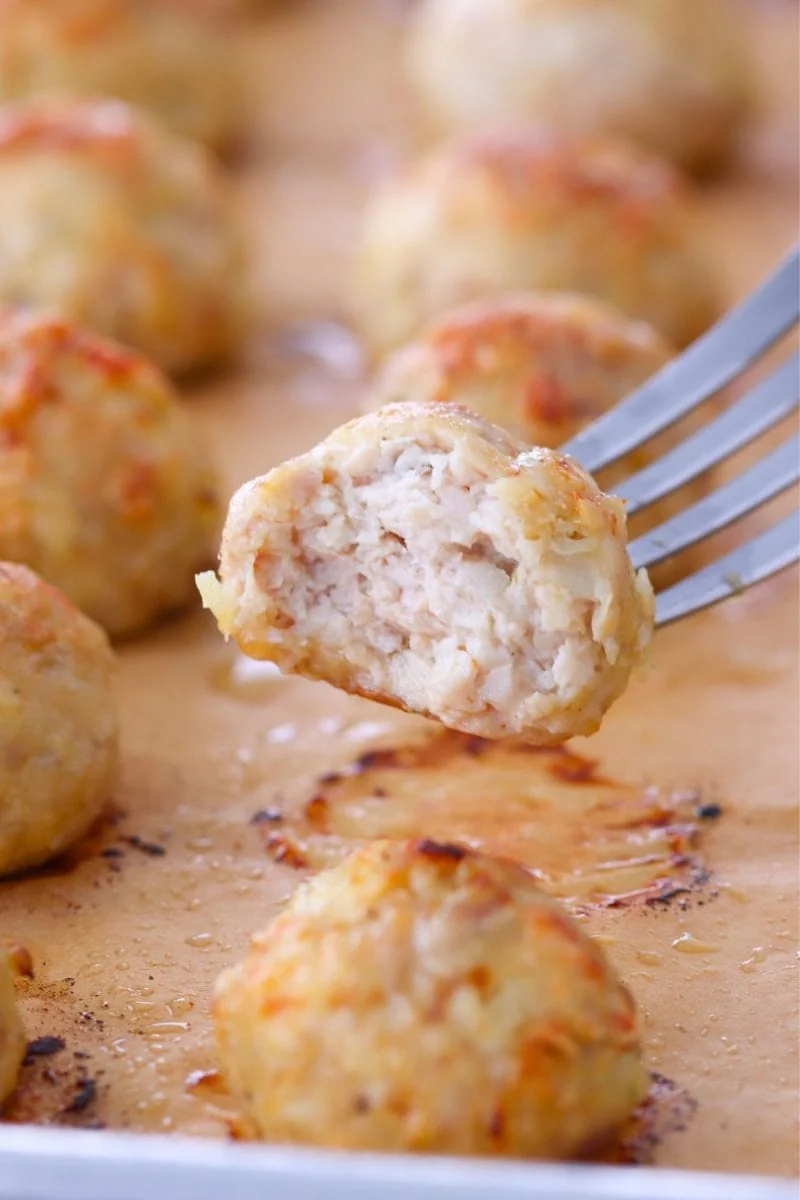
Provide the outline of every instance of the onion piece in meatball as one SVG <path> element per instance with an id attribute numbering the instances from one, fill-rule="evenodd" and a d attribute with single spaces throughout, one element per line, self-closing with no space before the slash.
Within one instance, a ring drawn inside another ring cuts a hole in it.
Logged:
<path id="1" fill-rule="evenodd" d="M 61 593 L 23 566 L 0 562 L 0 876 L 39 865 L 61 853 L 88 830 L 108 803 L 117 780 L 118 742 L 116 707 L 113 691 L 114 659 L 104 632 L 78 610 Z"/>
<path id="2" fill-rule="evenodd" d="M 283 670 L 325 680 L 341 688 L 438 719 L 450 727 L 492 738 L 518 736 L 540 745 L 596 731 L 607 708 L 621 694 L 651 635 L 653 594 L 645 574 L 634 575 L 627 552 L 624 509 L 575 464 L 551 450 L 526 447 L 476 415 L 450 405 L 411 403 L 390 406 L 345 425 L 315 448 L 241 488 L 231 502 L 221 549 L 220 580 L 202 575 L 199 581 L 205 604 L 246 655 L 275 662 Z"/>
<path id="3" fill-rule="evenodd" d="M 245 961 L 219 977 L 213 1010 L 221 1067 L 255 1134 L 265 1140 L 367 1150 L 560 1158 L 577 1156 L 606 1142 L 644 1097 L 647 1089 L 633 1002 L 599 948 L 554 901 L 536 888 L 529 872 L 518 864 L 431 841 L 374 842 L 300 888 L 270 927 L 254 939 Z"/>

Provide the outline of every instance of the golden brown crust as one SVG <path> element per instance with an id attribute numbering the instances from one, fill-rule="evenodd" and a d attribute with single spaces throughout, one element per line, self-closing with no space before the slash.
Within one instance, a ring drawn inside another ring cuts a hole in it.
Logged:
<path id="1" fill-rule="evenodd" d="M 240 96 L 232 55 L 209 22 L 212 11 L 184 0 L 0 0 L 0 18 L 3 35 L 0 44 L 0 102 L 15 101 L 36 95 L 60 93 L 88 97 L 110 96 L 149 109 L 177 132 L 215 146 L 230 144 L 236 132 Z"/>
<path id="2" fill-rule="evenodd" d="M 166 132 L 147 117 L 116 101 L 47 100 L 8 105 L 0 114 L 0 254 L 5 265 L 0 283 L 0 305 L 30 306 L 52 310 L 144 352 L 171 372 L 185 372 L 215 364 L 231 355 L 240 337 L 245 317 L 240 284 L 241 252 L 232 197 L 224 176 L 200 147 Z"/>
<path id="3" fill-rule="evenodd" d="M 0 875 L 34 866 L 59 854 L 91 826 L 109 799 L 117 778 L 117 723 L 113 691 L 114 659 L 103 631 L 77 610 L 58 589 L 49 586 L 24 566 L 0 562 L 0 861 Z"/>
<path id="4" fill-rule="evenodd" d="M 221 1065 L 257 1134 L 267 1139 L 351 1148 L 566 1158 L 606 1139 L 642 1097 L 646 1088 L 633 1003 L 600 951 L 555 903 L 537 890 L 528 872 L 518 864 L 423 839 L 369 844 L 301 889 L 267 931 L 253 939 L 249 957 L 218 980 L 214 1010 Z"/>
<path id="5" fill-rule="evenodd" d="M 405 65 L 427 121 L 440 132 L 542 126 L 571 135 L 599 133 L 624 137 L 701 173 L 717 165 L 729 152 L 752 100 L 751 70 L 737 14 L 729 0 L 563 0 L 498 0 L 490 6 L 479 0 L 422 0 L 410 23 Z"/>
<path id="6" fill-rule="evenodd" d="M 386 359 L 367 395 L 367 408 L 377 408 L 394 401 L 410 399 L 464 405 L 535 445 L 557 447 L 663 367 L 673 355 L 665 341 L 644 323 L 631 321 L 607 305 L 593 298 L 555 293 L 519 293 L 457 309 L 434 321 L 414 342 Z"/>
<path id="7" fill-rule="evenodd" d="M 376 193 L 367 207 L 356 267 L 356 310 L 370 348 L 378 355 L 414 337 L 422 326 L 458 305 L 517 291 L 568 292 L 597 296 L 632 318 L 645 321 L 677 345 L 685 345 L 705 329 L 716 314 L 716 300 L 693 236 L 689 195 L 674 171 L 651 155 L 611 138 L 570 139 L 529 132 L 464 137 L 447 144 Z"/>
<path id="8" fill-rule="evenodd" d="M 193 597 L 192 574 L 211 559 L 221 517 L 216 477 L 201 439 L 161 372 L 138 355 L 56 317 L 0 312 L 0 556 L 28 564 L 57 586 L 115 635 L 130 634 Z"/>

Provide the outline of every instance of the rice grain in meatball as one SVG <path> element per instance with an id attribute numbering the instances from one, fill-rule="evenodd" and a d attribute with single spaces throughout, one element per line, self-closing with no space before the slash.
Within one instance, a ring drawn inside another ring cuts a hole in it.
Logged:
<path id="1" fill-rule="evenodd" d="M 569 135 L 612 134 L 630 139 L 689 168 L 703 170 L 715 165 L 728 154 L 748 107 L 751 79 L 744 38 L 730 0 L 493 0 L 423 0 L 412 21 L 407 54 L 408 75 L 432 126 L 448 132 L 498 128 L 523 128 L 541 124 Z"/>
<path id="2" fill-rule="evenodd" d="M 109 801 L 117 778 L 118 741 L 116 711 L 113 690 L 114 659 L 103 631 L 79 611 L 64 596 L 25 567 L 0 562 L 0 876 L 36 866 L 58 855 L 88 830 Z"/>
<path id="3" fill-rule="evenodd" d="M 47 308 L 145 353 L 170 372 L 184 372 L 212 365 L 230 356 L 240 336 L 243 315 L 240 299 L 241 254 L 228 183 L 201 148 L 163 129 L 144 115 L 114 101 L 83 102 L 33 101 L 0 109 L 0 305 Z"/>
<path id="4" fill-rule="evenodd" d="M 283 670 L 323 679 L 344 689 L 434 717 L 454 728 L 493 738 L 519 736 L 543 745 L 596 730 L 605 711 L 622 692 L 649 639 L 652 625 L 652 591 L 645 575 L 635 576 L 627 552 L 624 508 L 572 462 L 547 449 L 530 449 L 475 415 L 449 405 L 412 403 L 392 405 L 343 426 L 311 451 L 241 488 L 231 502 L 221 550 L 220 579 L 201 577 L 201 591 L 225 635 L 233 637 L 245 655 L 273 661 Z"/>
<path id="5" fill-rule="evenodd" d="M 554 901 L 536 888 L 528 871 L 516 863 L 433 842 L 375 842 L 300 888 L 268 929 L 254 939 L 245 961 L 223 974 L 217 983 L 214 1012 L 221 1067 L 256 1134 L 265 1140 L 351 1149 L 568 1159 L 599 1146 L 613 1134 L 647 1092 L 633 1002 L 600 950 Z"/>
<path id="6" fill-rule="evenodd" d="M 0 944 L 0 1109 L 15 1087 L 26 1044 L 24 1032 L 15 999 L 12 973 L 2 946 Z"/>
<path id="7" fill-rule="evenodd" d="M 72 601 L 117 637 L 135 632 L 195 597 L 193 574 L 212 561 L 221 519 L 216 477 L 205 445 L 190 416 L 160 372 L 141 357 L 57 317 L 0 312 L 0 557 L 25 563 L 68 594 Z"/>
<path id="8" fill-rule="evenodd" d="M 147 108 L 178 133 L 218 146 L 230 141 L 236 132 L 239 105 L 235 59 L 228 44 L 188 0 L 0 0 L 0 103 L 56 92 L 89 97 L 108 96 Z"/>
<path id="9" fill-rule="evenodd" d="M 574 142 L 539 133 L 460 139 L 424 159 L 374 194 L 366 208 L 356 263 L 354 309 L 369 349 L 376 357 L 414 337 L 425 324 L 457 305 L 514 291 L 573 291 L 604 299 L 630 317 L 647 322 L 679 347 L 689 343 L 713 321 L 718 307 L 704 260 L 694 242 L 690 208 L 681 182 L 667 165 L 632 148 L 605 138 Z"/>

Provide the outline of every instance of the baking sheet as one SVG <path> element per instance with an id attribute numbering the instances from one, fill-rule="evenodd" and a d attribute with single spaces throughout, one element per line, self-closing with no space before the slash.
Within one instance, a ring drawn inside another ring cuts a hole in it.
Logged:
<path id="1" fill-rule="evenodd" d="M 309 829 L 307 801 L 319 793 L 319 777 L 354 765 L 372 750 L 426 742 L 425 723 L 302 681 L 276 678 L 238 658 L 222 644 L 209 617 L 197 611 L 121 651 L 124 778 L 110 820 L 64 861 L 0 889 L 0 936 L 30 953 L 35 975 L 20 985 L 28 1036 L 62 1038 L 63 1050 L 31 1058 L 9 1113 L 12 1121 L 226 1138 L 236 1113 L 215 1080 L 207 1001 L 217 971 L 243 954 L 250 932 L 264 925 L 319 853 L 338 852 L 337 840 L 379 831 L 398 804 L 361 822 L 338 794 L 326 797 L 330 827 Z M 797 579 L 790 573 L 658 637 L 650 669 L 613 711 L 600 735 L 574 746 L 585 778 L 556 778 L 547 759 L 531 757 L 529 790 L 549 796 L 550 874 L 562 882 L 567 873 L 562 810 L 580 814 L 603 786 L 626 813 L 660 795 L 688 840 L 665 851 L 631 903 L 586 908 L 584 917 L 634 991 L 645 1021 L 647 1063 L 660 1078 L 648 1128 L 633 1131 L 620 1155 L 671 1167 L 790 1176 L 797 1171 L 798 679 Z M 360 384 L 357 350 L 341 323 L 349 252 L 362 194 L 408 149 L 410 125 L 394 62 L 403 4 L 384 0 L 296 0 L 251 27 L 241 41 L 254 92 L 252 140 L 238 180 L 254 243 L 254 284 L 264 317 L 241 372 L 194 389 L 187 400 L 217 445 L 229 488 L 317 440 L 356 409 Z M 698 212 L 710 253 L 730 301 L 761 279 L 795 238 L 797 222 L 796 5 L 776 0 L 748 6 L 764 86 L 760 130 L 735 177 L 704 190 Z M 464 809 L 461 782 L 474 765 L 465 746 L 437 773 L 435 799 L 417 807 L 421 833 L 466 837 L 534 860 L 538 838 L 520 836 L 521 768 L 489 762 L 486 800 Z M 0 1147 L 17 1146 L 0 1173 L 8 1195 L 45 1195 L 42 1172 L 55 1163 L 60 1195 L 77 1194 L 55 1158 L 29 1173 L 41 1150 L 34 1132 L 9 1126 L 0 1133 Z M 77 1162 L 96 1144 L 110 1147 L 120 1197 L 144 1194 L 152 1174 L 128 1172 L 135 1153 L 92 1139 L 53 1147 Z M 609 865 L 607 830 L 587 819 L 581 862 Z M 667 903 L 646 890 L 653 879 L 687 885 Z M 222 1170 L 240 1148 L 197 1148 Z M 153 1161 L 183 1161 L 178 1141 L 167 1138 Z M 609 895 L 622 895 L 631 877 L 610 874 Z M 279 811 L 281 841 L 258 813 Z M 630 860 L 636 846 L 624 828 L 618 840 Z M 704 804 L 721 807 L 719 817 L 697 817 Z M 170 1196 L 190 1185 L 174 1174 Z M 38 1191 L 18 1190 L 36 1175 Z"/>

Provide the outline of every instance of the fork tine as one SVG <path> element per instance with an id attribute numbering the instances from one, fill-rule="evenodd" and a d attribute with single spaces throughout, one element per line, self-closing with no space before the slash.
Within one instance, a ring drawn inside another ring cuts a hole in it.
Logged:
<path id="1" fill-rule="evenodd" d="M 626 500 L 627 512 L 631 515 L 680 487 L 731 455 L 776 424 L 798 406 L 800 399 L 800 354 L 794 354 L 765 379 L 721 415 L 654 462 L 611 490 Z"/>
<path id="2" fill-rule="evenodd" d="M 684 353 L 629 397 L 560 448 L 589 471 L 594 473 L 628 453 L 677 420 L 715 393 L 741 373 L 794 325 L 800 316 L 799 254 L 796 247 L 762 287 L 732 311 Z"/>
<path id="3" fill-rule="evenodd" d="M 800 512 L 796 511 L 759 535 L 709 566 L 659 594 L 656 601 L 656 626 L 660 628 L 733 595 L 773 575 L 797 562 L 800 557 Z"/>
<path id="4" fill-rule="evenodd" d="M 650 567 L 720 530 L 779 494 L 800 478 L 800 436 L 794 436 L 751 468 L 679 514 L 634 541 L 629 548 L 634 567 Z"/>

